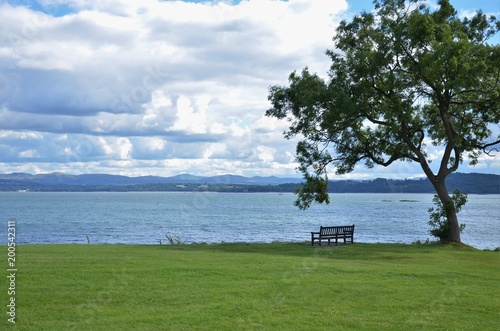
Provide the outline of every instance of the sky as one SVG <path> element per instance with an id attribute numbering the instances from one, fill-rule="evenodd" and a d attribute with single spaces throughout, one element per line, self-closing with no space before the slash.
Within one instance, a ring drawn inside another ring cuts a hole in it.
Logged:
<path id="1" fill-rule="evenodd" d="M 258 176 L 300 177 L 295 160 L 296 140 L 286 140 L 282 134 L 288 123 L 264 115 L 269 106 L 269 86 L 286 84 L 290 73 L 308 66 L 311 71 L 325 76 L 331 63 L 324 51 L 333 48 L 332 38 L 340 20 L 349 19 L 364 10 L 371 11 L 373 6 L 371 0 L 252 0 L 246 1 L 70 0 L 10 1 L 0 0 L 0 173 L 25 172 L 34 174 L 57 172 L 72 174 L 99 173 L 134 176 L 150 175 L 171 176 L 183 173 L 204 176 L 227 174 Z M 361 164 L 353 173 L 337 178 L 405 178 L 422 177 L 422 171 L 416 163 L 398 163 L 386 168 L 365 169 Z M 469 15 L 478 9 L 500 16 L 500 0 L 465 1 L 451 0 L 460 15 Z M 500 173 L 500 153 L 492 157 L 482 156 L 478 165 L 471 167 L 464 162 L 458 172 Z M 438 157 L 436 150 L 429 158 Z"/>

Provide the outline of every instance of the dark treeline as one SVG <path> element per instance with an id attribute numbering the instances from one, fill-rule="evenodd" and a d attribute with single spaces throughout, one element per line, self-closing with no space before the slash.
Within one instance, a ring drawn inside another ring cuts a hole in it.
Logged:
<path id="1" fill-rule="evenodd" d="M 0 191 L 18 191 L 53 192 L 167 192 L 202 192 L 206 191 L 215 192 L 272 192 L 285 193 L 292 192 L 301 185 L 296 183 L 273 185 L 260 185 L 213 183 L 200 184 L 196 183 L 174 183 L 123 185 L 72 185 L 28 183 L 12 180 L 0 180 Z M 395 180 L 378 178 L 374 180 L 364 181 L 346 180 L 329 182 L 329 193 L 434 193 L 434 189 L 427 179 L 415 179 Z M 469 194 L 500 194 L 500 175 L 486 174 L 467 174 L 457 173 L 449 176 L 446 183 L 450 193 L 456 189 Z"/>
<path id="2" fill-rule="evenodd" d="M 370 193 L 435 193 L 435 190 L 427 178 L 418 179 L 392 180 L 378 178 L 378 179 L 367 181 L 359 181 L 349 180 L 330 183 L 328 192 L 333 193 L 359 193 L 363 192 Z M 472 194 L 500 194 L 500 176 L 491 174 L 469 174 L 457 173 L 449 175 L 446 181 L 446 185 L 450 193 L 457 189 L 465 193 Z"/>

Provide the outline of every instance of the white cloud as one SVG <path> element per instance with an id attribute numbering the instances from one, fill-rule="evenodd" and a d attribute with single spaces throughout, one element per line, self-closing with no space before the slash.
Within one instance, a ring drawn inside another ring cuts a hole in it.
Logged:
<path id="1" fill-rule="evenodd" d="M 128 138 L 120 137 L 117 138 L 113 137 L 100 137 L 98 140 L 99 143 L 106 156 L 112 159 L 125 160 L 130 158 L 133 146 Z"/>
<path id="2" fill-rule="evenodd" d="M 231 173 L 249 175 L 296 175 L 294 157 L 296 140 L 285 140 L 281 134 L 288 127 L 286 122 L 263 116 L 270 106 L 267 99 L 269 85 L 285 84 L 289 74 L 306 66 L 323 76 L 330 64 L 323 51 L 333 46 L 331 39 L 338 23 L 347 8 L 346 1 L 316 0 L 256 0 L 235 2 L 219 1 L 198 2 L 146 0 L 142 1 L 40 0 L 39 5 L 45 12 L 0 3 L 0 160 L 2 172 L 26 171 L 37 172 L 62 171 L 72 173 L 98 172 L 135 175 L 172 175 L 184 172 L 205 175 Z M 403 173 L 414 171 L 408 167 Z"/>
<path id="3" fill-rule="evenodd" d="M 215 122 L 211 125 L 210 129 L 210 133 L 217 134 L 225 134 L 228 132 L 226 126 L 225 126 L 221 123 Z"/>
<path id="4" fill-rule="evenodd" d="M 19 157 L 22 158 L 34 158 L 39 157 L 39 153 L 35 150 L 33 149 L 29 149 L 31 150 L 26 150 L 19 153 Z"/>
<path id="5" fill-rule="evenodd" d="M 177 101 L 177 118 L 176 122 L 172 128 L 172 130 L 183 131 L 187 133 L 206 133 L 206 117 L 207 105 L 210 98 L 202 97 L 197 97 L 193 106 L 189 99 L 183 96 L 180 96 Z"/>
<path id="6" fill-rule="evenodd" d="M 272 163 L 274 159 L 274 152 L 275 152 L 274 148 L 263 146 L 258 146 L 256 149 L 257 154 L 260 160 L 261 159 L 263 162 L 268 163 Z"/>

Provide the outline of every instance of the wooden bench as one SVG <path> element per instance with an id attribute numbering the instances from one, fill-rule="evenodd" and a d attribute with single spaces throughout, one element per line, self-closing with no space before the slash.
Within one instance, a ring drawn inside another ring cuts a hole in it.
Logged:
<path id="1" fill-rule="evenodd" d="M 345 244 L 349 243 L 353 244 L 354 225 L 350 226 L 329 226 L 325 227 L 320 225 L 320 232 L 311 232 L 311 243 L 312 247 L 316 241 L 317 241 L 321 247 L 323 240 L 327 240 L 329 246 L 332 239 L 335 239 L 335 245 L 339 245 L 338 244 L 339 239 L 343 239 L 343 243 Z"/>

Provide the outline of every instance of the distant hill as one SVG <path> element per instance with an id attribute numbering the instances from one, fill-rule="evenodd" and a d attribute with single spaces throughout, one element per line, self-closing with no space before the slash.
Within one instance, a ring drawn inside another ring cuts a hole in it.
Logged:
<path id="1" fill-rule="evenodd" d="M 273 176 L 265 177 L 247 177 L 229 174 L 209 177 L 204 177 L 187 174 L 182 174 L 170 177 L 147 176 L 135 177 L 130 177 L 117 175 L 99 174 L 94 174 L 72 175 L 61 173 L 39 174 L 35 175 L 24 173 L 14 173 L 10 174 L 0 174 L 0 180 L 14 181 L 29 184 L 62 185 L 109 185 L 114 186 L 170 183 L 181 184 L 185 184 L 189 183 L 196 184 L 223 183 L 232 184 L 267 185 L 275 185 L 287 183 L 299 183 L 303 180 L 299 178 L 282 178 Z"/>
<path id="2" fill-rule="evenodd" d="M 228 192 L 292 192 L 301 185 L 301 178 L 260 177 L 247 177 L 235 175 L 225 175 L 209 177 L 204 177 L 185 174 L 169 177 L 144 176 L 135 177 L 101 174 L 71 175 L 60 173 L 42 174 L 34 175 L 23 173 L 15 173 L 11 174 L 0 174 L 0 191 L 17 191 L 21 190 L 38 191 L 205 191 Z M 329 193 L 435 193 L 433 187 L 427 179 L 412 179 L 398 180 L 378 178 L 370 181 L 342 180 L 329 182 Z M 471 173 L 455 173 L 448 176 L 446 183 L 450 193 L 456 189 L 469 194 L 500 194 L 500 175 Z"/>
<path id="3" fill-rule="evenodd" d="M 329 182 L 329 193 L 360 193 L 364 192 L 369 193 L 436 193 L 428 178 L 417 179 L 393 180 L 389 179 L 377 178 L 378 179 L 367 181 L 358 181 L 350 180 Z M 446 182 L 447 187 L 450 194 L 456 189 L 469 194 L 500 194 L 500 175 L 471 173 L 453 173 L 447 177 Z"/>

